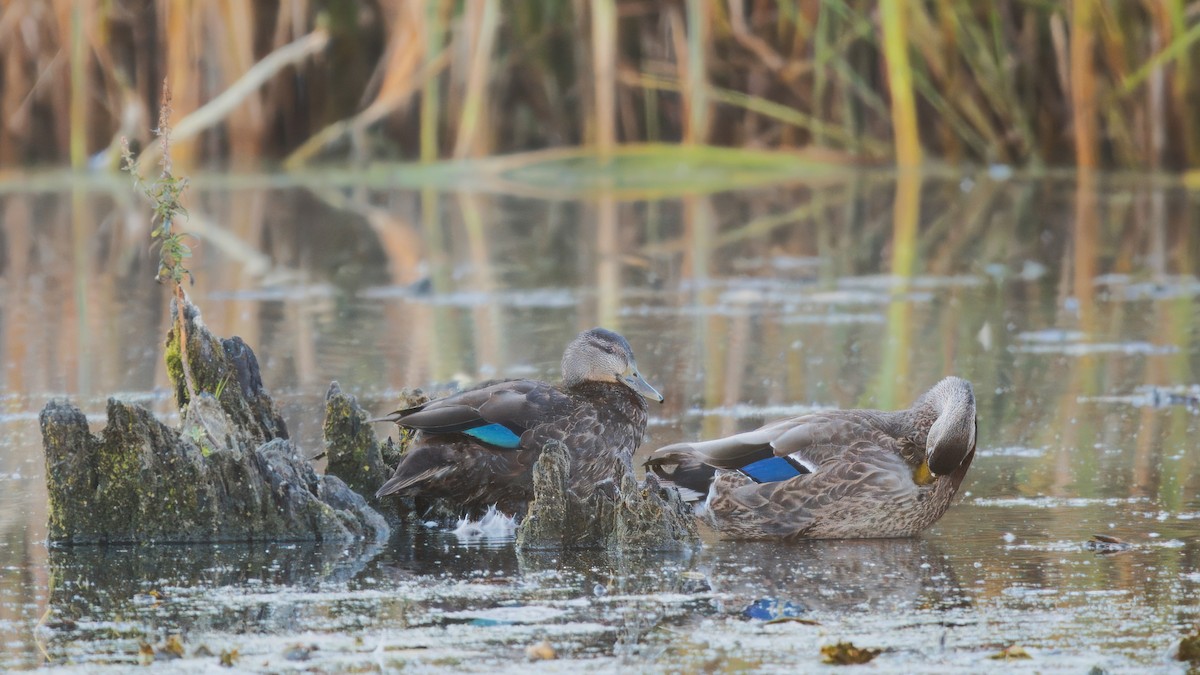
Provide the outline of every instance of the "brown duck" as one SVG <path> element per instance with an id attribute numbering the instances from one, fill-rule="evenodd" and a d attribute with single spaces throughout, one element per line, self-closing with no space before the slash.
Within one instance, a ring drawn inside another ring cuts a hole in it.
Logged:
<path id="1" fill-rule="evenodd" d="M 825 410 L 774 422 L 755 430 L 720 439 L 671 445 L 656 450 L 645 463 L 653 472 L 700 500 L 698 514 L 716 530 L 733 538 L 782 540 L 914 536 L 934 523 L 946 512 L 972 462 L 976 446 L 976 405 L 970 382 L 948 376 L 916 400 L 910 409 L 891 412 L 871 410 Z"/>
<path id="2" fill-rule="evenodd" d="M 625 338 L 609 329 L 597 328 L 580 333 L 567 347 L 562 358 L 562 383 L 558 385 L 527 379 L 496 381 L 370 421 L 389 421 L 420 433 L 390 479 L 375 493 L 377 498 L 389 495 L 408 495 L 440 498 L 475 514 L 493 504 L 510 514 L 523 512 L 532 495 L 531 467 L 541 449 L 553 441 L 564 443 L 572 455 L 571 488 L 584 497 L 598 489 L 612 489 L 617 462 L 631 468 L 632 454 L 643 440 L 647 421 L 647 398 L 661 402 L 664 398 L 640 375 L 631 347 Z"/>

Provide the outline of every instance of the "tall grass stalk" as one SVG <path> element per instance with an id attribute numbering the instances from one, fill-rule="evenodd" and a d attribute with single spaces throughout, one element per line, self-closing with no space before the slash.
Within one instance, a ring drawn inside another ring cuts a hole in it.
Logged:
<path id="1" fill-rule="evenodd" d="M 486 147 L 484 143 L 488 137 L 478 133 L 485 106 L 488 80 L 490 73 L 490 62 L 499 25 L 499 0 L 482 0 L 470 8 L 478 8 L 479 16 L 476 38 L 472 47 L 470 67 L 454 153 L 455 158 L 483 155 Z"/>
<path id="2" fill-rule="evenodd" d="M 439 150 L 438 143 L 439 128 L 440 77 L 430 77 L 425 83 L 421 93 L 420 124 L 420 159 L 423 164 L 437 159 Z M 437 58 L 443 44 L 444 22 L 444 9 L 446 5 L 444 0 L 427 0 L 425 15 L 426 26 L 424 64 L 427 69 Z"/>
<path id="3" fill-rule="evenodd" d="M 611 157 L 616 140 L 616 77 L 617 23 L 615 0 L 590 0 L 592 39 L 593 102 L 595 107 L 592 127 L 594 135 L 594 143 L 598 154 L 603 160 Z"/>
<path id="4" fill-rule="evenodd" d="M 88 84 L 86 74 L 89 66 L 87 43 L 84 36 L 89 12 L 89 3 L 73 3 L 70 12 L 70 32 L 71 38 L 70 61 L 70 164 L 76 169 L 84 167 L 87 161 Z"/>
<path id="5" fill-rule="evenodd" d="M 1094 67 L 1094 46 L 1095 40 L 1093 22 L 1095 14 L 1095 0 L 1072 0 L 1071 9 L 1072 29 L 1070 49 L 1070 78 L 1072 113 L 1074 132 L 1076 166 L 1087 171 L 1098 166 L 1098 156 L 1095 100 L 1096 82 Z"/>
<path id="6" fill-rule="evenodd" d="M 904 3 L 900 0 L 881 0 L 880 6 L 885 58 L 892 105 L 891 109 L 893 129 L 895 137 L 897 164 L 903 167 L 917 167 L 921 162 L 921 150 L 913 89 L 912 70 L 909 57 Z"/>
<path id="7" fill-rule="evenodd" d="M 687 51 L 686 86 L 687 125 L 684 138 L 690 143 L 702 143 L 707 140 L 708 124 L 708 108 L 706 84 L 706 54 L 708 31 L 708 14 L 705 10 L 705 4 L 699 0 L 686 0 L 687 20 Z"/>

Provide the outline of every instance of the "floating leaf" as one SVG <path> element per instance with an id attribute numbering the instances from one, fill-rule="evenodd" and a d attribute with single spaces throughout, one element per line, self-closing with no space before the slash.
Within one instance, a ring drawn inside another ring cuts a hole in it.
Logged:
<path id="1" fill-rule="evenodd" d="M 180 659 L 186 654 L 180 638 L 177 634 L 168 637 L 164 643 L 157 648 L 156 655 L 160 658 L 168 660 Z"/>
<path id="2" fill-rule="evenodd" d="M 154 662 L 155 658 L 154 648 L 148 643 L 143 641 L 139 643 L 139 654 L 138 652 L 139 663 L 143 665 L 149 665 Z"/>
<path id="3" fill-rule="evenodd" d="M 805 625 L 809 625 L 818 626 L 823 624 L 815 620 L 798 617 L 788 616 L 781 616 L 764 622 L 764 625 L 768 625 L 786 623 L 797 623 Z"/>
<path id="4" fill-rule="evenodd" d="M 880 649 L 864 648 L 859 648 L 848 642 L 838 642 L 838 643 L 821 647 L 821 652 L 824 657 L 823 662 L 828 664 L 841 665 L 854 665 L 867 663 L 874 659 L 881 651 Z"/>
<path id="5" fill-rule="evenodd" d="M 528 659 L 532 661 L 545 660 L 552 660 L 557 658 L 556 652 L 551 644 L 545 640 L 541 642 L 527 646 L 525 651 Z"/>
<path id="6" fill-rule="evenodd" d="M 1021 646 L 1015 644 L 1007 647 L 996 653 L 989 656 L 988 658 L 995 660 L 1031 659 L 1031 655 Z"/>
<path id="7" fill-rule="evenodd" d="M 1180 641 L 1175 658 L 1180 661 L 1186 661 L 1195 664 L 1200 664 L 1200 630 L 1191 635 L 1183 637 Z"/>

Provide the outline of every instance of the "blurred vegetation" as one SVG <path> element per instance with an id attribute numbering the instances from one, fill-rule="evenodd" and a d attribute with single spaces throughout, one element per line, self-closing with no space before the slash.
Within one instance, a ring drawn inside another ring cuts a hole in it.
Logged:
<path id="1" fill-rule="evenodd" d="M 146 130 L 166 76 L 175 92 L 175 161 L 239 164 L 280 161 L 291 167 L 317 160 L 463 159 L 560 146 L 582 146 L 603 158 L 626 144 L 674 142 L 756 148 L 822 150 L 820 156 L 910 165 L 931 157 L 956 162 L 1183 169 L 1200 165 L 1200 118 L 1188 104 L 1200 96 L 1200 2 L 1184 0 L 928 0 L 924 2 L 845 0 L 771 1 L 511 0 L 281 0 L 250 3 L 207 0 L 0 0 L 0 166 L 39 164 L 117 165 L 117 138 L 138 137 L 153 152 Z"/>

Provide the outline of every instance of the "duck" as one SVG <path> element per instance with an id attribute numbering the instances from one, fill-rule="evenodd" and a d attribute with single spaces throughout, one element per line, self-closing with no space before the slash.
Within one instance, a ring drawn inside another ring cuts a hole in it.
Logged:
<path id="1" fill-rule="evenodd" d="M 704 521 L 725 538 L 783 540 L 912 537 L 934 524 L 948 510 L 974 458 L 977 438 L 976 404 L 972 384 L 954 375 L 941 380 L 905 410 L 887 411 L 856 409 L 821 410 L 769 423 L 757 429 L 718 439 L 671 444 L 653 451 L 644 463 L 663 483 L 676 486 Z"/>
<path id="2" fill-rule="evenodd" d="M 567 345 L 561 361 L 561 384 L 525 379 L 491 381 L 471 389 L 394 412 L 368 422 L 389 422 L 418 433 L 392 475 L 376 492 L 376 500 L 393 495 L 435 498 L 469 513 L 479 513 L 494 505 L 509 514 L 522 514 L 533 496 L 532 468 L 542 448 L 555 441 L 566 445 L 572 459 L 569 487 L 584 499 L 600 489 L 614 492 L 618 462 L 632 473 L 632 456 L 644 438 L 648 417 L 648 401 L 663 402 L 663 396 L 642 377 L 629 342 L 622 335 L 601 327 L 582 332 Z"/>

